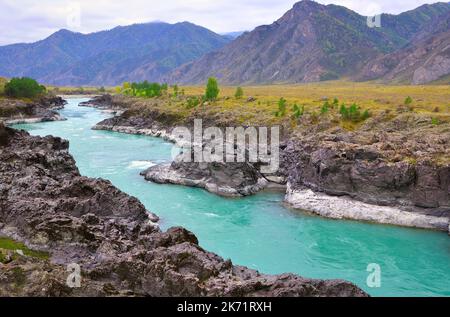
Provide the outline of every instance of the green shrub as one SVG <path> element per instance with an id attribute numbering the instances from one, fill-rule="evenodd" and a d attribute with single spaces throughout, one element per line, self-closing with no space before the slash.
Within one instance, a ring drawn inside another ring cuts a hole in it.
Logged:
<path id="1" fill-rule="evenodd" d="M 356 104 L 355 103 L 350 106 L 351 107 L 346 107 L 345 103 L 341 105 L 340 112 L 342 119 L 346 121 L 351 121 L 355 123 L 356 123 L 367 120 L 370 116 L 370 113 L 367 109 L 363 112 L 361 112 L 361 108 Z"/>
<path id="2" fill-rule="evenodd" d="M 297 119 L 301 118 L 304 114 L 305 110 L 305 106 L 299 107 L 296 103 L 293 107 L 294 117 Z"/>
<path id="3" fill-rule="evenodd" d="M 237 99 L 241 99 L 244 95 L 244 91 L 243 91 L 242 87 L 237 87 L 235 94 L 235 98 Z"/>
<path id="4" fill-rule="evenodd" d="M 276 117 L 284 117 L 286 114 L 287 107 L 287 103 L 286 99 L 282 98 L 280 98 L 280 100 L 278 102 L 278 110 L 275 114 Z"/>
<path id="5" fill-rule="evenodd" d="M 321 109 L 321 114 L 323 115 L 328 113 L 330 109 L 330 106 L 327 100 L 323 105 Z"/>
<path id="6" fill-rule="evenodd" d="M 190 109 L 195 108 L 199 106 L 202 100 L 198 97 L 189 97 L 187 100 L 187 108 Z"/>
<path id="7" fill-rule="evenodd" d="M 218 84 L 217 79 L 213 77 L 212 77 L 208 79 L 205 95 L 206 100 L 211 101 L 212 101 L 216 100 L 220 92 Z"/>
<path id="8" fill-rule="evenodd" d="M 25 77 L 20 78 L 13 78 L 5 85 L 4 90 L 5 95 L 15 98 L 35 98 L 45 93 L 46 92 L 46 88 L 33 79 Z"/>
<path id="9" fill-rule="evenodd" d="M 409 95 L 405 100 L 405 105 L 409 105 L 412 104 L 413 100 Z"/>
<path id="10" fill-rule="evenodd" d="M 432 118 L 432 125 L 435 125 L 436 126 L 440 124 L 440 120 L 437 118 Z"/>

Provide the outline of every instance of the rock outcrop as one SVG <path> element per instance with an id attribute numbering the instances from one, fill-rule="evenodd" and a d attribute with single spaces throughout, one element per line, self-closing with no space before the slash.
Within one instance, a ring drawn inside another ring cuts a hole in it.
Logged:
<path id="1" fill-rule="evenodd" d="M 339 196 L 346 195 L 364 202 L 379 205 L 408 207 L 412 210 L 416 207 L 434 215 L 450 216 L 450 166 L 446 158 L 450 157 L 449 147 L 450 143 L 450 134 L 445 126 L 433 126 L 430 119 L 424 118 L 419 115 L 403 114 L 392 122 L 374 122 L 373 118 L 366 123 L 373 126 L 358 132 L 349 132 L 338 129 L 333 133 L 328 132 L 301 136 L 288 141 L 283 152 L 283 162 L 291 184 L 300 187 L 304 186 L 330 195 Z"/>
<path id="2" fill-rule="evenodd" d="M 57 111 L 63 108 L 67 101 L 59 97 L 47 96 L 32 102 L 27 103 L 23 101 L 15 99 L 0 99 L 0 119 L 4 120 L 6 124 L 30 123 L 65 120 Z"/>
<path id="3" fill-rule="evenodd" d="M 94 97 L 91 99 L 85 102 L 81 102 L 78 106 L 85 107 L 91 107 L 100 109 L 113 110 L 112 105 L 114 104 L 113 99 L 113 97 L 109 94 L 105 94 L 103 95 Z"/>
<path id="4" fill-rule="evenodd" d="M 170 164 L 159 165 L 152 167 L 140 174 L 146 178 L 146 180 L 162 184 L 173 184 L 203 188 L 210 192 L 221 196 L 230 197 L 242 197 L 252 195 L 266 188 L 269 183 L 252 164 L 244 163 L 189 163 L 176 161 Z"/>
<path id="5" fill-rule="evenodd" d="M 158 218 L 147 211 L 137 199 L 124 194 L 107 181 L 82 177 L 75 166 L 75 162 L 68 152 L 68 142 L 54 137 L 32 137 L 25 132 L 14 130 L 0 126 L 0 234 L 25 243 L 29 248 L 50 252 L 50 260 L 24 255 L 9 257 L 5 263 L 0 263 L 0 295 L 18 296 L 367 296 L 364 292 L 352 284 L 342 281 L 326 281 L 305 279 L 294 275 L 267 276 L 243 267 L 233 266 L 232 263 L 202 249 L 194 235 L 183 228 L 173 228 L 163 233 L 156 224 Z M 82 279 L 80 288 L 71 288 L 65 283 L 68 277 L 67 264 L 80 264 Z"/>
<path id="6" fill-rule="evenodd" d="M 282 159 L 284 171 L 289 176 L 289 188 L 287 200 L 299 209 L 306 209 L 327 217 L 354 219 L 424 228 L 447 230 L 450 217 L 450 166 L 448 161 L 449 153 L 450 135 L 446 126 L 432 126 L 431 119 L 414 114 L 403 114 L 391 122 L 378 122 L 376 118 L 369 120 L 364 128 L 357 132 L 350 132 L 337 129 L 334 133 L 326 132 L 294 137 L 285 144 Z M 348 198 L 364 204 L 354 209 L 356 202 L 350 203 Z M 358 208 L 366 211 L 365 217 L 359 214 Z M 308 189 L 312 190 L 319 195 L 312 197 Z M 331 195 L 328 200 L 319 194 Z M 345 216 L 341 215 L 343 209 L 347 212 Z M 338 201 L 336 197 L 345 198 Z M 414 217 L 422 219 L 416 221 Z"/>

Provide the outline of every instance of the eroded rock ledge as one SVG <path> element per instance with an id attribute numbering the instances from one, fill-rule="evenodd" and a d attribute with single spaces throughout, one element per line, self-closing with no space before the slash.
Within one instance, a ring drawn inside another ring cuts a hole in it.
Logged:
<path id="1" fill-rule="evenodd" d="M 6 124 L 35 123 L 39 122 L 58 121 L 65 120 L 57 111 L 63 108 L 67 101 L 59 97 L 45 96 L 36 101 L 29 103 L 14 99 L 4 99 L 0 100 L 0 121 L 3 120 Z"/>
<path id="2" fill-rule="evenodd" d="M 0 295 L 5 296 L 259 296 L 367 296 L 359 288 L 345 281 L 326 281 L 305 279 L 291 274 L 268 276 L 246 268 L 232 265 L 232 263 L 202 249 L 194 235 L 183 228 L 173 228 L 163 233 L 156 224 L 158 218 L 147 211 L 138 200 L 123 193 L 107 181 L 82 177 L 75 166 L 75 162 L 68 152 L 68 142 L 54 137 L 38 138 L 0 125 L 0 234 L 26 243 L 29 248 L 51 252 L 51 261 L 20 256 L 5 264 L 0 263 Z M 78 263 L 82 269 L 82 287 L 73 289 L 66 285 L 67 274 L 66 265 L 70 263 Z"/>

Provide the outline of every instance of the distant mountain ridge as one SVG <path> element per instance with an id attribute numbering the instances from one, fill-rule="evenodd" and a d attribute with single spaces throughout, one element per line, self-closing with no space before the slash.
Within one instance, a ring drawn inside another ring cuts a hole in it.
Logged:
<path id="1" fill-rule="evenodd" d="M 244 34 L 218 51 L 207 54 L 200 59 L 179 67 L 163 78 L 165 81 L 183 84 L 196 84 L 204 82 L 209 76 L 216 76 L 223 84 L 262 84 L 314 82 L 342 78 L 359 79 L 376 79 L 378 75 L 372 77 L 361 74 L 370 62 L 385 57 L 390 61 L 390 55 L 415 41 L 418 34 L 431 23 L 438 21 L 450 13 L 450 3 L 438 3 L 431 5 L 425 5 L 413 10 L 397 15 L 382 14 L 382 28 L 368 28 L 367 18 L 342 6 L 332 5 L 325 6 L 309 0 L 305 0 L 295 4 L 293 8 L 271 25 L 261 26 L 250 32 Z M 447 73 L 446 66 L 444 70 L 423 75 L 421 80 L 415 80 L 407 76 L 409 82 L 422 83 L 429 82 L 442 73 Z M 433 37 L 437 31 L 431 29 L 430 33 L 423 35 L 427 38 Z M 438 46 L 442 48 L 442 44 L 422 48 L 426 50 L 433 50 Z M 429 41 L 422 39 L 421 45 L 428 45 Z M 384 73 L 379 73 L 380 78 L 388 79 Z M 425 62 L 415 62 L 418 66 Z M 445 53 L 440 55 L 446 60 Z"/>
<path id="2" fill-rule="evenodd" d="M 437 19 L 431 21 L 419 32 L 414 37 L 407 46 L 392 53 L 384 55 L 368 63 L 363 69 L 358 78 L 360 80 L 369 80 L 381 78 L 386 81 L 402 83 L 409 82 L 413 84 L 425 84 L 437 80 L 450 74 L 450 11 Z"/>
<path id="3" fill-rule="evenodd" d="M 205 28 L 187 22 L 172 24 L 157 22 L 158 23 L 137 24 L 129 26 L 117 27 L 111 30 L 88 34 L 75 33 L 67 30 L 60 30 L 44 40 L 30 44 L 17 44 L 0 47 L 0 76 L 10 77 L 17 76 L 30 76 L 46 84 L 69 85 L 115 85 L 127 81 L 134 81 L 147 79 L 157 81 L 163 75 L 178 66 L 196 59 L 204 54 L 220 48 L 230 41 L 227 37 L 221 36 Z"/>
<path id="4" fill-rule="evenodd" d="M 182 84 L 202 84 L 211 76 L 217 77 L 221 83 L 234 85 L 317 82 L 344 78 L 358 81 L 377 80 L 399 83 L 423 84 L 450 78 L 450 39 L 449 28 L 450 2 L 422 6 L 398 15 L 385 14 L 381 16 L 382 28 L 368 28 L 366 17 L 344 7 L 336 5 L 322 5 L 310 0 L 302 0 L 273 24 L 260 26 L 249 32 L 235 32 L 219 35 L 205 28 L 186 22 L 172 24 L 157 22 L 120 27 L 111 30 L 88 34 L 84 34 L 61 30 L 41 41 L 29 44 L 17 44 L 0 47 L 0 76 L 8 77 L 27 76 L 46 84 L 79 86 L 84 85 L 116 85 L 128 81 L 155 81 Z"/>

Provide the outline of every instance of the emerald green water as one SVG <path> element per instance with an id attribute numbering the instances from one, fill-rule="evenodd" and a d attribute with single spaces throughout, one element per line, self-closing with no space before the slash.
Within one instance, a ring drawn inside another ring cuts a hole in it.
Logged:
<path id="1" fill-rule="evenodd" d="M 218 197 L 199 189 L 168 185 L 158 185 L 146 182 L 138 173 L 149 165 L 170 161 L 172 145 L 156 138 L 120 134 L 111 132 L 90 130 L 96 123 L 111 116 L 95 109 L 77 107 L 81 99 L 70 99 L 69 104 L 61 113 L 69 121 L 21 125 L 15 127 L 27 130 L 34 135 L 54 135 L 70 140 L 70 153 L 75 157 L 81 173 L 86 176 L 105 178 L 125 192 L 140 199 L 147 208 L 162 218 L 161 227 L 166 229 L 172 226 L 183 226 L 194 232 L 198 237 L 203 247 L 226 258 L 231 258 L 235 264 L 243 265 L 271 274 L 290 272 L 312 278 L 333 279 L 337 278 L 352 281 L 374 296 L 450 296 L 450 237 L 444 233 L 368 224 L 348 221 L 335 221 L 307 215 L 284 207 L 282 203 L 283 197 L 282 193 L 261 193 L 253 197 L 241 199 L 227 199 Z M 371 263 L 380 264 L 382 271 L 382 288 L 370 288 L 366 285 L 367 267 Z"/>

